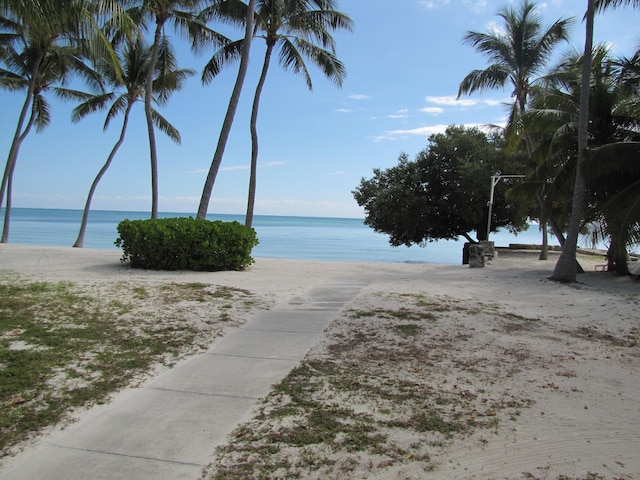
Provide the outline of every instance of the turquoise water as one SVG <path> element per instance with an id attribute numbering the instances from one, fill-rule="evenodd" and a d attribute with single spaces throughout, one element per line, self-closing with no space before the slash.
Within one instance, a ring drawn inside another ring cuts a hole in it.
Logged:
<path id="1" fill-rule="evenodd" d="M 341 218 L 274 216 L 256 215 L 253 221 L 260 243 L 252 252 L 253 258 L 280 258 L 308 260 L 457 264 L 461 263 L 464 240 L 457 241 L 442 241 L 430 243 L 425 247 L 390 247 L 387 236 L 376 233 L 364 224 L 362 219 Z M 82 214 L 81 210 L 12 208 L 9 242 L 17 244 L 52 246 L 72 246 L 77 236 Z M 114 242 L 117 237 L 117 223 L 124 219 L 149 219 L 149 212 L 96 211 L 90 213 L 84 244 L 85 248 L 104 249 L 116 249 Z M 510 243 L 540 243 L 540 233 L 535 225 L 516 237 L 508 232 L 499 232 L 490 238 L 499 246 L 506 246 Z M 213 214 L 206 217 L 211 220 L 236 221 L 244 223 L 244 215 L 219 215 Z M 191 216 L 187 213 L 160 213 L 159 217 Z"/>

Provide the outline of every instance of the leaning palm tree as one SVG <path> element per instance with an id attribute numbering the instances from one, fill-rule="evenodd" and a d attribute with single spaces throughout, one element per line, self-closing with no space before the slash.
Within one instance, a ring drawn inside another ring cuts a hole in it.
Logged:
<path id="1" fill-rule="evenodd" d="M 82 52 L 74 44 L 78 34 L 78 24 L 73 23 L 79 14 L 77 5 L 61 4 L 55 1 L 41 1 L 29 8 L 16 2 L 9 8 L 0 8 L 1 27 L 9 32 L 10 40 L 2 45 L 2 60 L 5 66 L 0 72 L 0 85 L 16 90 L 25 90 L 26 94 L 8 156 L 0 189 L 0 206 L 6 195 L 5 214 L 1 243 L 8 242 L 12 194 L 12 182 L 20 147 L 34 125 L 39 132 L 50 123 L 51 117 L 50 107 L 44 94 L 50 92 L 63 99 L 78 99 L 87 98 L 85 93 L 63 87 L 72 74 L 81 74 L 90 84 L 99 85 L 100 81 L 93 71 L 85 64 Z"/>
<path id="2" fill-rule="evenodd" d="M 83 247 L 87 222 L 93 196 L 99 182 L 110 166 L 118 150 L 124 141 L 131 110 L 135 104 L 145 98 L 147 73 L 151 63 L 151 49 L 139 38 L 134 42 L 127 42 L 123 48 L 117 68 L 112 62 L 103 60 L 97 62 L 97 67 L 103 78 L 115 90 L 97 94 L 76 107 L 72 116 L 73 121 L 79 121 L 87 115 L 103 109 L 110 104 L 104 124 L 104 131 L 118 114 L 123 113 L 123 121 L 120 134 L 106 161 L 92 183 L 85 205 L 79 233 L 73 247 Z M 169 43 L 165 41 L 160 44 L 159 55 L 162 60 L 162 66 L 158 68 L 157 63 L 153 89 L 157 94 L 153 103 L 164 104 L 172 93 L 181 89 L 187 77 L 196 73 L 189 69 L 176 69 L 175 56 Z M 180 134 L 156 109 L 152 109 L 152 118 L 155 125 L 176 143 L 180 143 Z M 123 75 L 117 74 L 119 69 Z"/>
<path id="3" fill-rule="evenodd" d="M 0 87 L 26 91 L 25 100 L 21 109 L 5 167 L 0 190 L 0 206 L 7 196 L 2 242 L 7 242 L 10 220 L 12 180 L 20 147 L 33 125 L 40 129 L 46 126 L 50 120 L 49 106 L 42 94 L 49 89 L 63 98 L 84 98 L 82 93 L 55 87 L 56 82 L 64 84 L 72 72 L 79 73 L 90 83 L 99 82 L 82 61 L 84 56 L 99 52 L 113 52 L 97 27 L 107 16 L 119 24 L 123 32 L 130 32 L 131 24 L 122 13 L 121 1 L 113 0 L 0 0 L 0 29 L 2 33 L 1 59 L 6 68 L 2 69 Z"/>
<path id="4" fill-rule="evenodd" d="M 207 212 L 210 199 L 217 174 L 222 160 L 237 108 L 247 71 L 254 27 L 254 11 L 257 0 L 250 0 L 245 10 L 246 14 L 245 33 L 239 68 L 235 83 L 225 116 L 214 155 L 205 182 L 197 213 L 197 219 L 205 219 Z"/>
<path id="5" fill-rule="evenodd" d="M 335 43 L 331 33 L 339 29 L 352 30 L 352 21 L 348 16 L 335 10 L 335 0 L 258 0 L 255 14 L 255 30 L 254 37 L 264 39 L 267 47 L 265 53 L 260 77 L 254 95 L 250 125 L 252 146 L 248 200 L 245 224 L 248 228 L 252 226 L 255 198 L 258 152 L 257 122 L 260 100 L 274 50 L 279 49 L 280 64 L 285 68 L 303 76 L 309 89 L 313 87 L 312 80 L 305 62 L 305 57 L 318 67 L 325 75 L 337 85 L 341 86 L 346 74 L 345 66 L 335 56 Z M 238 60 L 244 40 L 240 40 L 223 48 L 214 55 L 203 71 L 203 79 L 207 84 L 228 62 Z"/>
<path id="6" fill-rule="evenodd" d="M 535 2 L 524 0 L 518 9 L 506 7 L 497 14 L 504 21 L 505 33 L 495 30 L 486 33 L 471 31 L 466 34 L 463 41 L 473 47 L 487 58 L 490 63 L 488 67 L 471 71 L 459 84 L 458 97 L 462 95 L 490 89 L 503 88 L 509 83 L 512 87 L 512 96 L 514 100 L 511 108 L 506 130 L 509 137 L 518 129 L 535 81 L 541 76 L 556 46 L 568 38 L 568 28 L 573 19 L 560 19 L 544 30 Z M 524 139 L 530 158 L 533 151 L 532 139 L 526 135 Z M 556 236 L 562 237 L 560 229 L 551 217 L 548 218 Z M 543 245 L 546 245 L 546 228 L 542 221 Z M 546 259 L 546 252 L 543 248 L 540 259 Z M 543 198 L 539 196 L 538 203 L 543 207 Z"/>
<path id="7" fill-rule="evenodd" d="M 152 196 L 151 218 L 157 218 L 158 210 L 158 164 L 152 105 L 154 95 L 153 88 L 156 69 L 159 59 L 161 44 L 166 41 L 165 29 L 167 23 L 171 23 L 174 29 L 191 40 L 194 49 L 200 48 L 206 44 L 213 43 L 218 45 L 226 43 L 226 38 L 210 29 L 198 18 L 198 11 L 206 2 L 202 0 L 141 0 L 134 2 L 138 4 L 127 11 L 128 15 L 139 25 L 143 26 L 149 23 L 155 25 L 151 50 L 150 67 L 146 79 L 146 90 L 144 102 L 150 151 L 150 157 Z"/>
<path id="8" fill-rule="evenodd" d="M 576 265 L 577 243 L 582 217 L 586 183 L 584 170 L 587 159 L 588 136 L 589 100 L 589 80 L 591 72 L 591 55 L 593 43 L 593 35 L 596 10 L 601 11 L 620 6 L 629 6 L 640 9 L 640 0 L 587 0 L 587 7 L 585 15 L 585 35 L 584 58 L 582 74 L 582 90 L 580 100 L 580 113 L 578 129 L 578 160 L 573 194 L 572 209 L 565 245 L 554 269 L 552 279 L 563 282 L 575 282 L 577 274 Z"/>

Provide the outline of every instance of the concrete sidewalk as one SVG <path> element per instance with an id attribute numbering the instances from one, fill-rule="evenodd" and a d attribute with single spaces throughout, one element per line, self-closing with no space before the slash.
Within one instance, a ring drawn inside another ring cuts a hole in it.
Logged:
<path id="1" fill-rule="evenodd" d="M 114 480 L 198 479 L 204 466 L 212 461 L 215 447 L 224 443 L 227 436 L 240 422 L 249 419 L 260 399 L 300 361 L 314 344 L 320 341 L 324 330 L 339 312 L 366 285 L 357 283 L 335 284 L 311 290 L 305 295 L 268 311 L 259 313 L 243 327 L 216 341 L 213 347 L 205 353 L 191 358 L 139 388 L 120 396 L 112 403 L 96 409 L 80 421 L 44 439 L 41 446 L 16 458 L 11 465 L 0 469 L 0 480 Z"/>

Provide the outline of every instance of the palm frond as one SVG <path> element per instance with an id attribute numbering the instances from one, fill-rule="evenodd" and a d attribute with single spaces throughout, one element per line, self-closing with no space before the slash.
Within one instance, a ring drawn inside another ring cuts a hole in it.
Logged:
<path id="1" fill-rule="evenodd" d="M 99 95 L 94 95 L 84 101 L 75 107 L 72 111 L 72 122 L 77 122 L 91 114 L 102 110 L 107 107 L 107 103 L 111 102 L 115 96 L 114 93 L 106 93 Z"/>
<path id="2" fill-rule="evenodd" d="M 162 105 L 166 103 L 172 94 L 182 89 L 186 80 L 190 77 L 196 74 L 196 71 L 192 69 L 181 69 L 169 71 L 153 80 L 153 90 L 157 95 L 157 102 Z"/>
<path id="3" fill-rule="evenodd" d="M 177 129 L 172 125 L 156 110 L 152 108 L 152 119 L 154 124 L 158 129 L 164 133 L 173 141 L 178 144 L 182 143 L 181 142 L 181 138 L 179 133 Z"/>
<path id="4" fill-rule="evenodd" d="M 343 63 L 339 60 L 335 54 L 312 43 L 300 38 L 295 40 L 295 48 L 303 55 L 310 59 L 312 63 L 320 69 L 326 77 L 338 86 L 342 86 L 343 81 L 346 77 L 346 69 Z M 310 78 L 308 84 L 311 90 Z"/>
<path id="5" fill-rule="evenodd" d="M 122 113 L 126 113 L 127 109 L 131 108 L 131 104 L 136 100 L 132 100 L 129 95 L 119 95 L 112 104 L 107 113 L 103 127 L 103 131 L 106 131 L 110 123 L 118 114 Z"/>
<path id="6" fill-rule="evenodd" d="M 640 176 L 640 142 L 615 142 L 590 149 L 586 166 L 588 178 L 596 179 L 601 176 L 613 173 L 619 173 L 631 176 Z"/>
<path id="7" fill-rule="evenodd" d="M 244 39 L 241 39 L 224 46 L 214 54 L 204 67 L 201 76 L 201 80 L 204 85 L 208 85 L 222 70 L 223 68 L 240 60 L 244 43 Z"/>
<path id="8" fill-rule="evenodd" d="M 490 65 L 487 69 L 481 70 L 473 70 L 460 82 L 458 93 L 458 98 L 464 94 L 470 94 L 479 91 L 489 90 L 504 87 L 504 86 L 510 77 L 511 72 L 507 69 L 500 65 Z"/>
<path id="9" fill-rule="evenodd" d="M 36 131 L 40 132 L 49 125 L 51 121 L 51 117 L 50 106 L 46 99 L 41 95 L 34 95 L 32 104 L 32 108 L 34 113 L 34 124 L 36 128 Z"/>
<path id="10" fill-rule="evenodd" d="M 55 96 L 60 99 L 66 101 L 86 101 L 94 96 L 93 94 L 73 89 L 66 88 L 62 87 L 58 87 L 54 86 L 51 89 Z"/>

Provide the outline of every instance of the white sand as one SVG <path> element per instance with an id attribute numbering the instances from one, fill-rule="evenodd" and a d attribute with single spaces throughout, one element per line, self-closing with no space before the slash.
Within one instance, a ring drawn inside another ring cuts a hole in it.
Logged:
<path id="1" fill-rule="evenodd" d="M 158 272 L 133 270 L 119 262 L 121 252 L 0 245 L 0 270 L 16 271 L 31 278 L 85 282 L 201 282 L 247 289 L 271 305 L 302 295 L 315 286 L 352 280 L 369 284 L 348 308 L 356 309 L 393 307 L 394 294 L 418 294 L 476 307 L 457 316 L 455 322 L 436 325 L 429 335 L 452 336 L 465 332 L 471 334 L 463 348 L 449 352 L 458 359 L 475 358 L 484 366 L 476 376 L 452 372 L 471 389 L 485 388 L 489 391 L 532 401 L 515 419 L 501 419 L 498 429 L 462 436 L 428 453 L 435 470 L 427 474 L 418 462 L 368 467 L 364 464 L 342 478 L 435 478 L 439 479 L 572 478 L 640 479 L 640 282 L 593 271 L 599 260 L 581 259 L 587 273 L 580 275 L 578 284 L 568 285 L 548 281 L 557 257 L 541 263 L 535 253 L 501 255 L 482 270 L 462 266 L 329 262 L 259 259 L 244 272 Z M 337 319 L 327 332 L 328 340 L 353 327 L 346 316 Z M 515 316 L 510 324 L 487 314 L 494 308 Z M 525 328 L 517 318 L 536 320 Z"/>

